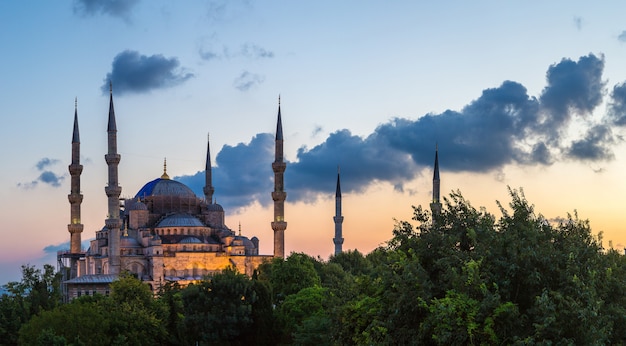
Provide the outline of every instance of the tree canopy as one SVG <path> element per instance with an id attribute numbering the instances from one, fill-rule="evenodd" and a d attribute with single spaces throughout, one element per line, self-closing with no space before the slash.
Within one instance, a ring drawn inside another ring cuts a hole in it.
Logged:
<path id="1" fill-rule="evenodd" d="M 511 201 L 505 206 L 500 204 L 499 218 L 481 208 L 476 210 L 459 192 L 451 192 L 439 214 L 434 215 L 420 207 L 414 207 L 414 219 L 396 222 L 391 240 L 365 256 L 356 250 L 333 255 L 327 261 L 300 253 L 266 262 L 250 278 L 231 268 L 186 287 L 168 282 L 155 297 L 148 287 L 132 276 L 124 276 L 113 284 L 110 296 L 87 296 L 61 306 L 58 277 L 50 266 L 42 271 L 25 266 L 22 281 L 7 285 L 9 294 L 0 297 L 0 336 L 6 344 L 51 345 L 159 344 L 182 345 L 350 345 L 373 344 L 389 345 L 532 344 L 626 344 L 626 258 L 621 252 L 603 248 L 601 236 L 592 233 L 589 221 L 579 219 L 575 212 L 559 220 L 549 220 L 534 210 L 521 191 L 510 190 Z"/>

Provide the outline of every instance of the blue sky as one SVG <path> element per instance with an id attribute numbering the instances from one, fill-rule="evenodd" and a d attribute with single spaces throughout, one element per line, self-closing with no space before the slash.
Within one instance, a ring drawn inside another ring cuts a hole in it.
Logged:
<path id="1" fill-rule="evenodd" d="M 287 207 L 287 251 L 301 251 L 325 257 L 332 252 L 334 187 L 337 165 L 341 166 L 344 197 L 344 247 L 367 252 L 391 237 L 394 219 L 410 219 L 412 205 L 429 204 L 431 169 L 435 145 L 439 145 L 443 195 L 458 188 L 475 205 L 497 213 L 496 200 L 507 201 L 507 186 L 523 188 L 530 201 L 550 219 L 575 210 L 616 247 L 624 247 L 622 194 L 626 191 L 620 173 L 624 171 L 626 153 L 623 142 L 626 108 L 626 27 L 621 16 L 624 5 L 616 0 L 597 4 L 567 1 L 538 2 L 442 1 L 436 3 L 359 1 L 187 1 L 179 4 L 167 1 L 76 0 L 72 1 L 0 2 L 1 62 L 0 142 L 5 163 L 0 173 L 3 228 L 0 249 L 0 282 L 18 279 L 20 264 L 54 262 L 52 253 L 67 241 L 70 145 L 75 97 L 78 101 L 82 172 L 84 240 L 91 238 L 106 218 L 105 164 L 108 79 L 112 80 L 118 126 L 122 195 L 133 196 L 143 184 L 161 175 L 165 156 L 170 174 L 200 193 L 207 136 L 210 132 L 216 199 L 228 210 L 227 223 L 261 239 L 262 253 L 271 253 L 270 207 L 272 144 L 279 94 L 285 134 Z"/>

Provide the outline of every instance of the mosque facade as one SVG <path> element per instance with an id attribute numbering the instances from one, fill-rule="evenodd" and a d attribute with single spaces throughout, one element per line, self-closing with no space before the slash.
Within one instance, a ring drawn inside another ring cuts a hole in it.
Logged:
<path id="1" fill-rule="evenodd" d="M 229 267 L 250 276 L 260 264 L 275 257 L 284 257 L 284 233 L 287 226 L 284 216 L 284 203 L 286 196 L 283 177 L 286 166 L 283 156 L 283 144 L 282 125 L 279 100 L 276 136 L 275 161 L 271 164 L 274 172 L 274 190 L 271 194 L 274 202 L 274 217 L 270 225 L 274 231 L 274 255 L 259 255 L 259 239 L 255 237 L 249 238 L 241 234 L 241 229 L 234 231 L 224 223 L 224 208 L 215 202 L 213 195 L 210 148 L 207 140 L 204 198 L 200 198 L 187 186 L 167 176 L 166 162 L 161 176 L 148 182 L 132 198 L 120 198 L 122 188 L 118 179 L 118 167 L 121 157 L 117 150 L 117 129 L 111 89 L 107 130 L 108 136 L 108 148 L 105 158 L 108 170 L 108 183 L 105 187 L 108 203 L 108 212 L 104 227 L 97 231 L 86 252 L 81 249 L 81 234 L 83 230 L 80 215 L 80 207 L 83 197 L 80 191 L 80 178 L 83 168 L 80 162 L 80 144 L 77 107 L 75 106 L 74 123 L 72 139 L 72 161 L 69 167 L 71 179 L 71 190 L 68 196 L 71 214 L 68 229 L 70 236 L 70 249 L 58 253 L 58 263 L 63 276 L 63 288 L 66 301 L 83 295 L 108 294 L 110 283 L 119 277 L 121 273 L 128 272 L 150 285 L 155 291 L 165 283 L 171 281 L 184 285 Z"/>

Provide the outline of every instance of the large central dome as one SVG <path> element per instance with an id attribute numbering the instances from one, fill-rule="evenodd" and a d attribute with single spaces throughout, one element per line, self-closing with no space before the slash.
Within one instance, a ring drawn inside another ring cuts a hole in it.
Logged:
<path id="1" fill-rule="evenodd" d="M 190 197 L 196 197 L 195 193 L 191 189 L 185 185 L 179 182 L 170 179 L 158 178 L 149 182 L 144 185 L 135 196 L 137 198 L 143 198 L 151 196 L 167 196 Z"/>

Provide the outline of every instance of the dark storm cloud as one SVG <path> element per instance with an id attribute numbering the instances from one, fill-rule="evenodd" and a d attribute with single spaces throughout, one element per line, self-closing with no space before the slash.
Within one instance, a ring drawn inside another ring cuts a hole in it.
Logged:
<path id="1" fill-rule="evenodd" d="M 341 165 L 342 179 L 342 191 L 359 193 L 375 182 L 385 182 L 402 191 L 403 186 L 425 170 L 432 173 L 435 145 L 439 148 L 440 167 L 443 172 L 492 172 L 500 170 L 507 165 L 550 165 L 563 159 L 587 162 L 602 162 L 613 158 L 612 147 L 622 139 L 613 132 L 612 125 L 626 123 L 626 84 L 617 85 L 612 92 L 607 115 L 598 122 L 588 115 L 602 103 L 605 87 L 602 78 L 604 59 L 591 54 L 576 60 L 564 59 L 548 69 L 546 86 L 538 97 L 529 96 L 525 86 L 513 81 L 505 81 L 498 87 L 485 89 L 480 96 L 458 111 L 447 110 L 439 114 L 427 114 L 416 119 L 395 118 L 379 126 L 366 137 L 355 136 L 348 130 L 340 130 L 330 134 L 326 140 L 312 148 L 300 147 L 294 161 L 288 163 L 285 173 L 285 188 L 290 202 L 313 201 L 321 194 L 329 196 L 334 193 L 337 165 Z M 217 199 L 222 193 L 230 207 L 241 207 L 256 201 L 265 205 L 272 203 L 269 197 L 272 187 L 273 136 L 269 134 L 259 134 L 248 144 L 240 144 L 234 147 L 225 146 L 217 156 L 218 162 L 213 174 Z M 205 173 L 200 172 L 192 177 L 181 177 L 201 195 Z M 588 128 L 582 135 L 576 136 L 570 134 L 582 124 Z M 283 113 L 283 119 L 289 119 L 289 114 Z"/>
<path id="2" fill-rule="evenodd" d="M 183 71 L 179 66 L 180 64 L 177 58 L 167 58 L 159 54 L 150 56 L 142 55 L 135 51 L 126 50 L 118 54 L 114 59 L 112 65 L 112 71 L 108 73 L 101 88 L 104 94 L 109 93 L 109 81 L 113 82 L 117 94 L 134 93 L 144 93 L 153 90 L 171 87 L 179 84 L 193 77 L 195 75 Z"/>
<path id="3" fill-rule="evenodd" d="M 251 88 L 264 82 L 265 79 L 264 76 L 253 73 L 247 71 L 243 71 L 234 81 L 233 84 L 235 88 L 241 91 L 247 91 Z"/>
<path id="4" fill-rule="evenodd" d="M 73 8 L 75 14 L 78 14 L 83 16 L 108 15 L 115 17 L 119 17 L 128 21 L 133 7 L 136 6 L 139 0 L 75 0 Z"/>
<path id="5" fill-rule="evenodd" d="M 38 177 L 36 179 L 29 182 L 25 182 L 17 183 L 18 187 L 26 190 L 36 188 L 40 183 L 55 187 L 60 187 L 66 175 L 53 172 L 50 168 L 59 164 L 61 160 L 47 158 L 43 158 L 35 164 L 35 168 L 40 172 Z"/>

